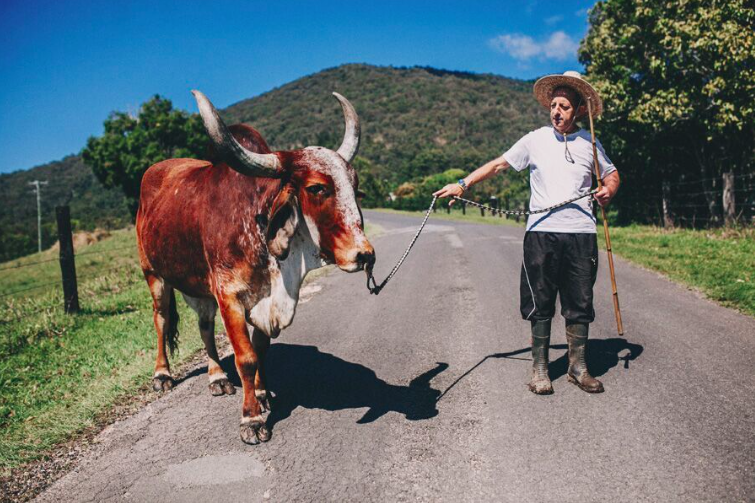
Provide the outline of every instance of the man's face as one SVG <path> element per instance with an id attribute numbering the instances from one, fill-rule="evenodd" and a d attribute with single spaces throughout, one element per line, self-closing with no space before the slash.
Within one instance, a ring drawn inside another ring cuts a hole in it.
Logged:
<path id="1" fill-rule="evenodd" d="M 566 86 L 560 86 L 553 90 L 550 111 L 551 122 L 556 130 L 562 133 L 567 133 L 572 127 L 575 120 L 575 113 L 579 116 L 584 115 L 586 107 L 577 91 L 570 87 Z"/>
<path id="2" fill-rule="evenodd" d="M 573 125 L 575 110 L 570 101 L 566 97 L 560 96 L 556 96 L 551 100 L 550 109 L 550 116 L 553 127 L 561 133 L 565 133 Z"/>

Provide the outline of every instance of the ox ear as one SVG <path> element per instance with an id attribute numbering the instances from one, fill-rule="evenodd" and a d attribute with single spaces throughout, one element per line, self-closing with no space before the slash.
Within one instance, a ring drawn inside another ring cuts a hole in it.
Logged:
<path id="1" fill-rule="evenodd" d="M 290 241 L 296 231 L 299 221 L 298 201 L 293 190 L 287 188 L 282 191 L 275 200 L 271 209 L 268 227 L 266 234 L 267 245 L 270 253 L 280 260 L 285 260 L 288 255 L 290 245 Z"/>

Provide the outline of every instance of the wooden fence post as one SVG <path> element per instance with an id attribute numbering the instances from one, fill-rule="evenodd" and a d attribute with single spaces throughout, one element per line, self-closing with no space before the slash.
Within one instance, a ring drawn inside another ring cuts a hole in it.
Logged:
<path id="1" fill-rule="evenodd" d="M 462 202 L 461 206 L 463 215 L 466 215 L 466 203 L 464 202 Z"/>
<path id="2" fill-rule="evenodd" d="M 673 215 L 672 217 L 670 206 L 670 184 L 667 180 L 662 183 L 662 201 L 663 221 L 663 225 L 665 229 L 672 229 L 674 226 Z"/>
<path id="3" fill-rule="evenodd" d="M 723 174 L 723 205 L 725 224 L 729 226 L 734 224 L 736 220 L 734 182 L 734 174 L 732 170 Z"/>
<path id="4" fill-rule="evenodd" d="M 69 206 L 56 206 L 56 212 L 59 246 L 59 258 L 62 276 L 64 297 L 64 309 L 67 314 L 77 313 L 79 309 L 74 251 L 72 237 Z"/>

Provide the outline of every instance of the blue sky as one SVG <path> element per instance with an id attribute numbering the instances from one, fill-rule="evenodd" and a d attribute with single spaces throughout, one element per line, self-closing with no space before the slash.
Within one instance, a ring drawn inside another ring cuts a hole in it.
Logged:
<path id="1" fill-rule="evenodd" d="M 526 78 L 580 68 L 575 51 L 587 28 L 587 11 L 595 1 L 404 1 L 355 2 L 297 1 L 144 1 L 0 0 L 0 83 L 0 143 L 1 173 L 25 169 L 79 152 L 89 136 L 102 134 L 102 123 L 112 110 L 136 112 L 140 104 L 156 93 L 171 99 L 176 107 L 196 111 L 189 89 L 198 88 L 207 94 L 219 108 L 262 93 L 300 77 L 344 63 L 408 66 L 418 65 Z"/>

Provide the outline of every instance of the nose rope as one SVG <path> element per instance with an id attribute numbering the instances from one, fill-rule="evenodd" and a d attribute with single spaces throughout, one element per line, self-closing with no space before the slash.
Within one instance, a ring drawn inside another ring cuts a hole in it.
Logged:
<path id="1" fill-rule="evenodd" d="M 378 285 L 373 274 L 373 267 L 371 266 L 366 269 L 367 277 L 367 287 L 371 294 L 378 295 L 385 286 L 396 273 L 409 254 L 426 224 L 433 209 L 436 203 L 438 196 L 434 196 L 426 212 L 422 222 L 402 256 L 386 278 Z M 469 200 L 455 196 L 453 196 L 453 199 L 470 205 L 489 210 L 492 215 L 500 214 L 513 215 L 530 215 L 548 212 L 567 205 L 583 198 L 593 196 L 597 191 L 597 189 L 593 189 L 586 193 L 570 199 L 549 207 L 537 210 L 503 210 L 491 207 Z"/>

